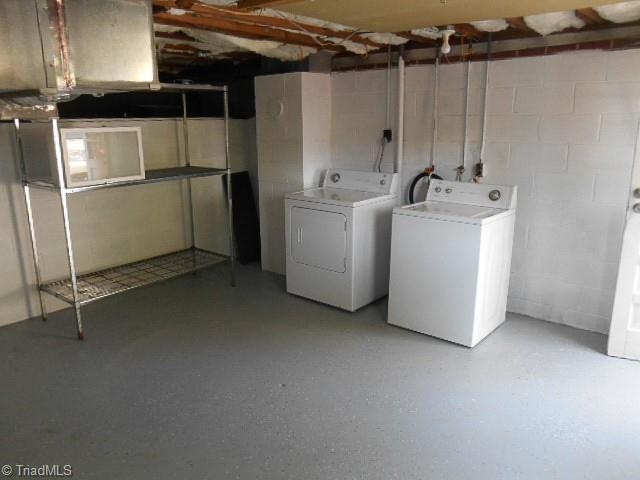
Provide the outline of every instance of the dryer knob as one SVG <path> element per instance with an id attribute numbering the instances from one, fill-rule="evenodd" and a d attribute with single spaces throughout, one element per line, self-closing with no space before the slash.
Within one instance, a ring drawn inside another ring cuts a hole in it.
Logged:
<path id="1" fill-rule="evenodd" d="M 489 196 L 490 200 L 494 201 L 498 201 L 501 197 L 501 192 L 498 190 L 493 190 L 489 192 Z"/>
<path id="2" fill-rule="evenodd" d="M 341 178 L 341 177 L 339 173 L 335 173 L 331 175 L 331 179 L 333 183 L 337 183 Z"/>
<path id="3" fill-rule="evenodd" d="M 440 193 L 442 190 L 442 188 L 440 187 L 436 187 L 435 190 L 436 193 Z"/>

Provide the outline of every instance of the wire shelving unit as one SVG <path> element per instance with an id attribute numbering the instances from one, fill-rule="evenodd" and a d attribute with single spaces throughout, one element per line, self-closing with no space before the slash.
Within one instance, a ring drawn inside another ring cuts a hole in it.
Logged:
<path id="1" fill-rule="evenodd" d="M 81 307 L 107 297 L 197 271 L 225 260 L 229 261 L 231 286 L 235 286 L 235 262 L 233 228 L 233 214 L 229 140 L 229 121 L 228 90 L 227 86 L 161 84 L 160 93 L 171 92 L 181 94 L 185 165 L 168 168 L 146 170 L 144 179 L 77 187 L 66 186 L 58 123 L 56 117 L 50 120 L 54 134 L 55 152 L 58 182 L 29 181 L 22 146 L 20 131 L 21 119 L 14 119 L 15 134 L 19 152 L 19 159 L 38 293 L 39 303 L 43 320 L 47 320 L 47 310 L 42 293 L 49 294 L 74 307 L 78 339 L 84 339 Z M 187 249 L 114 267 L 80 275 L 76 268 L 68 203 L 68 195 L 98 190 L 162 182 L 167 181 L 186 181 L 188 188 L 188 197 L 191 216 L 192 246 Z M 219 92 L 223 95 L 225 140 L 225 168 L 211 168 L 191 165 L 189 152 L 188 121 L 186 97 L 187 92 Z M 61 203 L 69 272 L 69 277 L 43 283 L 35 228 L 31 188 L 53 191 L 59 195 Z M 225 175 L 229 255 L 212 252 L 196 247 L 191 179 Z"/>

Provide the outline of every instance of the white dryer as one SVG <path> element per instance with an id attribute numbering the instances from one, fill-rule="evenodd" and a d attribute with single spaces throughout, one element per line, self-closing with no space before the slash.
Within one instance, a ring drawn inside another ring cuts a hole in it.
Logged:
<path id="1" fill-rule="evenodd" d="M 286 283 L 288 292 L 347 310 L 354 311 L 388 293 L 391 226 L 392 209 L 397 205 L 397 175 L 390 173 L 363 172 L 337 169 L 329 169 L 326 174 L 321 187 L 285 195 L 286 239 Z"/>
<path id="2" fill-rule="evenodd" d="M 391 264 L 388 318 L 389 323 L 470 347 L 474 346 L 500 325 L 505 319 L 513 240 L 517 187 L 455 182 L 437 180 L 432 182 L 425 202 L 394 209 L 393 216 Z"/>

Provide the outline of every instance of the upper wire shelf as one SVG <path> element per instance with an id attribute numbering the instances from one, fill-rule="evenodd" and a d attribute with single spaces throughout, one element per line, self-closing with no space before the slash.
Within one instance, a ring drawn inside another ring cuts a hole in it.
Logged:
<path id="1" fill-rule="evenodd" d="M 193 178 L 223 175 L 228 173 L 227 168 L 217 168 L 193 166 L 180 166 L 167 168 L 146 170 L 144 179 L 107 183 L 96 185 L 66 188 L 66 193 L 78 193 L 103 189 L 171 181 L 181 180 Z M 27 184 L 36 188 L 52 190 L 60 190 L 59 186 L 54 184 L 40 181 L 29 181 Z"/>

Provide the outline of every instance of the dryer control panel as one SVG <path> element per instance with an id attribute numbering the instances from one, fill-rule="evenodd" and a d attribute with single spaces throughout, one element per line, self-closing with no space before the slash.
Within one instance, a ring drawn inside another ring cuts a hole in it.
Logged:
<path id="1" fill-rule="evenodd" d="M 339 169 L 330 169 L 326 172 L 322 186 L 325 187 L 340 188 L 377 193 L 383 195 L 396 193 L 397 174 L 390 173 L 367 172 Z"/>
<path id="2" fill-rule="evenodd" d="M 503 209 L 512 209 L 516 208 L 517 187 L 500 185 L 483 184 L 464 182 L 456 182 L 441 180 L 432 180 L 426 200 L 464 204 Z"/>

